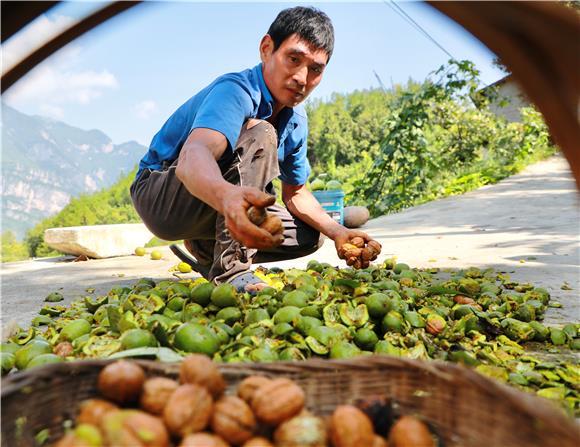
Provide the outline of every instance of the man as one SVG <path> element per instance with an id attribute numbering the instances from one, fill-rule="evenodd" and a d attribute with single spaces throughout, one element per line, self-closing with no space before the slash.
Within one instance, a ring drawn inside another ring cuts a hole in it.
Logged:
<path id="1" fill-rule="evenodd" d="M 307 156 L 307 118 L 303 107 L 299 106 L 320 82 L 333 50 L 335 32 L 327 15 L 314 8 L 296 7 L 280 12 L 259 45 L 261 64 L 242 72 L 223 75 L 191 98 L 176 111 L 153 138 L 149 151 L 142 160 L 130 192 L 136 209 L 146 225 L 155 235 L 166 240 L 184 239 L 185 246 L 197 260 L 190 262 L 195 270 L 216 283 L 230 282 L 239 290 L 256 291 L 265 285 L 250 270 L 251 264 L 296 258 L 312 253 L 320 247 L 323 239 L 321 233 L 334 241 L 337 248 L 357 235 L 368 241 L 369 237 L 361 231 L 347 229 L 332 219 L 305 187 L 310 171 Z M 266 209 L 283 220 L 284 234 L 273 235 L 255 225 L 248 219 L 247 211 L 250 206 Z M 283 207 L 275 204 L 275 192 L 271 182 L 277 177 L 281 178 Z"/>

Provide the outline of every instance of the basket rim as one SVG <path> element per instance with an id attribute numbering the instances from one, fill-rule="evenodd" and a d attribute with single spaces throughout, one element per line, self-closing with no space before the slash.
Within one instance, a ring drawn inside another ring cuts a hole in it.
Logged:
<path id="1" fill-rule="evenodd" d="M 522 391 L 487 377 L 464 366 L 438 360 L 427 361 L 383 355 L 371 355 L 352 359 L 309 359 L 302 361 L 287 361 L 256 363 L 217 363 L 218 368 L 224 373 L 277 375 L 282 374 L 306 374 L 310 372 L 341 371 L 354 373 L 380 369 L 385 366 L 401 369 L 415 369 L 448 382 L 455 382 L 458 386 L 463 385 L 475 387 L 477 391 L 489 394 L 499 394 L 513 406 L 530 416 L 543 421 L 551 427 L 559 427 L 562 432 L 580 434 L 580 424 L 568 417 L 553 404 L 546 399 Z M 37 380 L 49 380 L 53 377 L 61 375 L 74 375 L 96 367 L 101 368 L 117 360 L 109 359 L 84 359 L 51 364 L 14 373 L 2 378 L 1 385 L 1 400 L 7 398 L 26 387 L 33 386 Z M 180 362 L 167 363 L 151 360 L 130 359 L 144 367 L 149 374 L 178 374 Z"/>

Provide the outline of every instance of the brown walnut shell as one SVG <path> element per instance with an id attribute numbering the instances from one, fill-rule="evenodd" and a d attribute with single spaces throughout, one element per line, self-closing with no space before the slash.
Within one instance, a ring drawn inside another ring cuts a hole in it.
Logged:
<path id="1" fill-rule="evenodd" d="M 179 384 L 174 380 L 163 377 L 154 377 L 145 381 L 140 400 L 141 408 L 155 415 L 162 415 L 164 408 L 172 393 L 178 388 Z"/>
<path id="2" fill-rule="evenodd" d="M 376 256 L 377 255 L 381 253 L 382 247 L 380 243 L 375 240 L 370 240 L 367 245 L 367 247 L 373 250 Z"/>
<path id="3" fill-rule="evenodd" d="M 277 425 L 299 413 L 303 409 L 305 401 L 304 391 L 294 381 L 284 378 L 273 379 L 270 383 L 260 386 L 255 393 L 251 403 L 251 406 L 257 418 L 266 423 L 272 425 Z"/>
<path id="4" fill-rule="evenodd" d="M 266 384 L 271 382 L 271 379 L 264 376 L 249 376 L 241 381 L 237 389 L 237 395 L 247 403 L 251 404 L 254 394 L 259 387 Z"/>
<path id="5" fill-rule="evenodd" d="M 353 257 L 358 258 L 360 257 L 362 253 L 362 249 L 358 248 L 353 248 L 345 251 L 344 254 L 345 258 L 351 258 Z"/>
<path id="6" fill-rule="evenodd" d="M 330 424 L 330 438 L 334 447 L 371 446 L 373 442 L 374 435 L 373 426 L 368 416 L 357 408 L 351 405 L 342 405 L 337 407 L 331 417 Z"/>
<path id="7" fill-rule="evenodd" d="M 346 258 L 346 261 L 347 265 L 351 266 L 360 258 L 356 257 L 348 257 L 350 258 Z"/>
<path id="8" fill-rule="evenodd" d="M 363 261 L 369 261 L 373 259 L 373 257 L 376 257 L 375 253 L 372 248 L 366 247 L 361 250 L 361 257 Z"/>
<path id="9" fill-rule="evenodd" d="M 137 410 L 120 410 L 116 411 L 108 412 L 102 419 L 100 426 L 101 432 L 105 441 L 104 445 L 117 446 L 156 447 L 169 447 L 169 435 L 165 426 L 160 419 L 145 412 Z"/>
<path id="10" fill-rule="evenodd" d="M 76 424 L 89 424 L 97 426 L 99 425 L 103 416 L 108 412 L 118 410 L 118 407 L 110 402 L 102 399 L 88 399 L 80 403 L 80 410 L 76 420 Z"/>
<path id="11" fill-rule="evenodd" d="M 278 216 L 269 213 L 263 223 L 258 226 L 263 229 L 269 232 L 270 234 L 275 235 L 282 233 L 284 230 L 283 224 L 281 220 Z"/>
<path id="12" fill-rule="evenodd" d="M 254 437 L 245 442 L 242 447 L 274 447 L 272 443 L 266 438 L 260 436 L 258 437 Z"/>
<path id="13" fill-rule="evenodd" d="M 354 250 L 358 248 L 354 245 L 349 243 L 345 243 L 341 245 L 338 251 L 340 256 L 344 258 L 346 257 L 345 254 L 347 251 Z"/>
<path id="14" fill-rule="evenodd" d="M 98 389 L 103 396 L 113 401 L 121 404 L 130 403 L 138 400 L 145 380 L 145 374 L 142 368 L 138 364 L 124 360 L 118 360 L 102 369 L 98 377 Z"/>
<path id="15" fill-rule="evenodd" d="M 266 209 L 264 208 L 259 208 L 252 206 L 250 206 L 247 211 L 247 215 L 249 219 L 254 225 L 259 226 L 266 220 L 267 214 Z"/>
<path id="16" fill-rule="evenodd" d="M 389 447 L 407 447 L 412 446 L 435 447 L 435 442 L 427 425 L 417 418 L 410 416 L 403 416 L 397 420 L 389 432 L 388 443 Z"/>
<path id="17" fill-rule="evenodd" d="M 454 295 L 453 301 L 458 304 L 475 304 L 476 302 L 472 298 L 466 297 L 462 295 L 456 295 L 455 297 Z"/>
<path id="18" fill-rule="evenodd" d="M 226 387 L 223 376 L 213 361 L 206 356 L 201 354 L 191 354 L 184 358 L 180 367 L 179 379 L 181 383 L 188 383 L 197 384 L 206 387 L 215 399 L 219 398 L 223 393 Z"/>
<path id="19" fill-rule="evenodd" d="M 179 445 L 179 447 L 229 447 L 229 444 L 219 437 L 213 434 L 207 433 L 197 433 L 191 434 L 187 436 L 183 439 Z"/>
<path id="20" fill-rule="evenodd" d="M 240 398 L 235 396 L 224 396 L 215 403 L 213 415 L 210 424 L 213 431 L 229 443 L 236 445 L 240 444 L 251 438 L 256 427 L 256 420 L 252 411 L 248 404 Z"/>
<path id="21" fill-rule="evenodd" d="M 323 419 L 304 412 L 303 413 L 282 423 L 276 430 L 274 434 L 275 446 L 294 447 L 326 447 L 327 443 L 327 434 L 326 425 Z"/>
<path id="22" fill-rule="evenodd" d="M 434 317 L 428 317 L 427 320 L 426 324 L 426 328 L 425 328 L 428 333 L 432 335 L 437 335 L 442 332 L 445 328 L 446 324 L 445 320 L 441 317 L 442 318 L 438 318 L 437 316 Z"/>
<path id="23" fill-rule="evenodd" d="M 351 239 L 350 238 L 350 243 L 354 245 L 359 248 L 363 248 L 365 245 L 365 241 L 362 237 L 356 236 Z"/>
<path id="24" fill-rule="evenodd" d="M 213 400 L 208 390 L 201 386 L 194 384 L 185 384 L 178 387 L 169 398 L 163 412 L 163 419 L 170 432 L 174 435 L 183 437 L 191 433 L 202 431 L 207 427 L 213 411 Z"/>
<path id="25" fill-rule="evenodd" d="M 73 355 L 74 351 L 73 345 L 69 342 L 67 341 L 63 341 L 65 342 L 61 342 L 56 345 L 53 352 L 57 355 L 64 358 Z"/>

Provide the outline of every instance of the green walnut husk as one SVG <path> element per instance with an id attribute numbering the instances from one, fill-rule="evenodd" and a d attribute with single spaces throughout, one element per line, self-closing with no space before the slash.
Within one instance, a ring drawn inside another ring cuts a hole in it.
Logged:
<path id="1" fill-rule="evenodd" d="M 526 349 L 567 353 L 580 349 L 580 324 L 573 323 L 549 327 L 541 322 L 552 303 L 548 290 L 512 280 L 507 274 L 476 268 L 446 272 L 412 269 L 409 265 L 390 259 L 381 264 L 360 270 L 333 267 L 325 263 L 310 261 L 306 269 L 259 269 L 255 272 L 270 285 L 254 296 L 237 292 L 229 283 L 216 286 L 204 280 L 139 280 L 130 286 L 116 287 L 103 296 L 84 297 L 65 306 L 47 304 L 40 309 L 30 328 L 18 330 L 2 348 L 2 373 L 55 361 L 53 350 L 60 341 L 71 342 L 74 352 L 69 358 L 95 358 L 133 356 L 173 361 L 195 351 L 224 362 L 297 361 L 313 357 L 330 358 L 349 358 L 372 353 L 426 360 L 435 359 L 460 363 L 494 379 L 534 394 L 557 400 L 572 415 L 580 416 L 580 368 L 563 357 L 548 361 Z"/>

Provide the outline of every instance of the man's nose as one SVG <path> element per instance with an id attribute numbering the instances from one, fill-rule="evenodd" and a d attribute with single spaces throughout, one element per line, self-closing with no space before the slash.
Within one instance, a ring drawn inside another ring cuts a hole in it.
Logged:
<path id="1" fill-rule="evenodd" d="M 308 67 L 304 66 L 303 66 L 296 71 L 293 77 L 293 79 L 297 84 L 301 86 L 305 86 L 306 84 L 308 71 Z"/>

